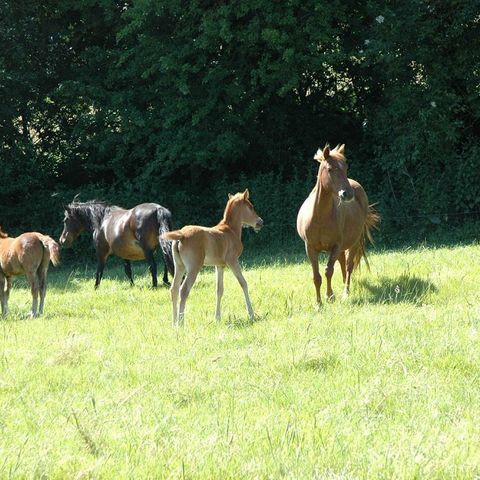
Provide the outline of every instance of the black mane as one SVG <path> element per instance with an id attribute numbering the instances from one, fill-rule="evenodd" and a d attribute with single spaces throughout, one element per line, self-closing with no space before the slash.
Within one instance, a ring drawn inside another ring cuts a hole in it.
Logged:
<path id="1" fill-rule="evenodd" d="M 104 217 L 110 210 L 118 207 L 111 205 L 104 201 L 94 200 L 83 202 L 71 202 L 66 208 L 67 213 L 74 217 L 84 225 L 87 230 L 94 231 L 98 230 Z"/>

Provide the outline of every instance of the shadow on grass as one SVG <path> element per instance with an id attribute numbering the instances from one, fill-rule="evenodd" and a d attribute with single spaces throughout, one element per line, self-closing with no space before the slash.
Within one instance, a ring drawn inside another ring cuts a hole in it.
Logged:
<path id="1" fill-rule="evenodd" d="M 416 276 L 402 275 L 394 278 L 383 276 L 380 277 L 374 282 L 364 279 L 359 281 L 358 286 L 367 293 L 351 300 L 354 304 L 377 303 L 411 303 L 415 304 L 422 303 L 429 294 L 438 292 L 437 287 L 431 282 Z"/>
<path id="2" fill-rule="evenodd" d="M 306 371 L 312 371 L 318 373 L 326 372 L 327 371 L 332 370 L 340 366 L 340 362 L 337 356 L 333 354 L 328 354 L 323 356 L 301 360 L 295 366 L 296 369 Z"/>

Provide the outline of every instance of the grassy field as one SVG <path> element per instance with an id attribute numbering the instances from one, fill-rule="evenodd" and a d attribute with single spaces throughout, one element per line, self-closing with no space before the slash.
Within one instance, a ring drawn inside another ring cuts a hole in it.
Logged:
<path id="1" fill-rule="evenodd" d="M 215 479 L 266 478 L 347 479 L 362 478 L 428 479 L 477 478 L 480 474 L 480 337 L 480 245 L 434 249 L 425 248 L 370 253 L 371 272 L 364 269 L 354 275 L 351 298 L 315 310 L 310 268 L 303 256 L 269 262 L 258 258 L 247 262 L 245 272 L 257 318 L 253 323 L 246 316 L 242 292 L 230 272 L 226 272 L 222 322 L 214 322 L 214 271 L 207 269 L 201 274 L 187 304 L 185 328 L 176 330 L 171 327 L 169 290 L 151 290 L 145 263 L 135 263 L 136 286 L 130 288 L 120 268 L 107 267 L 101 289 L 93 291 L 94 267 L 51 269 L 45 316 L 34 320 L 24 317 L 30 306 L 30 295 L 24 280 L 18 279 L 10 299 L 10 316 L 0 323 L 0 478 L 196 478 Z M 334 285 L 338 298 L 342 290 L 338 265 Z"/>

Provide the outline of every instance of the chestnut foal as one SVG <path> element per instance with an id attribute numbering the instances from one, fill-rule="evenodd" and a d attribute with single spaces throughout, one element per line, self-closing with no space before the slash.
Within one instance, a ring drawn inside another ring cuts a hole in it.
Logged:
<path id="1" fill-rule="evenodd" d="M 187 298 L 199 272 L 204 265 L 214 265 L 216 269 L 216 321 L 221 319 L 221 300 L 223 293 L 223 278 L 225 265 L 230 267 L 241 286 L 244 294 L 248 314 L 252 319 L 254 315 L 248 292 L 247 282 L 243 276 L 239 262 L 239 258 L 243 250 L 243 246 L 241 238 L 242 226 L 250 226 L 257 232 L 263 227 L 263 221 L 258 215 L 249 199 L 248 188 L 244 193 L 230 194 L 224 213 L 223 219 L 214 227 L 186 226 L 179 230 L 163 234 L 162 238 L 172 241 L 172 249 L 175 268 L 175 272 L 171 290 L 174 326 L 183 324 L 185 306 Z M 178 293 L 180 292 L 180 305 L 177 311 Z M 182 283 L 182 278 L 186 274 L 185 278 Z"/>
<path id="2" fill-rule="evenodd" d="M 25 274 L 31 286 L 32 300 L 31 318 L 43 314 L 44 303 L 47 286 L 47 274 L 50 260 L 56 267 L 59 263 L 59 246 L 51 237 L 35 232 L 25 233 L 15 238 L 11 238 L 0 229 L 0 295 L 2 314 L 3 318 L 7 315 L 9 297 L 12 277 L 18 275 Z M 39 293 L 40 295 L 40 303 L 37 311 Z"/>

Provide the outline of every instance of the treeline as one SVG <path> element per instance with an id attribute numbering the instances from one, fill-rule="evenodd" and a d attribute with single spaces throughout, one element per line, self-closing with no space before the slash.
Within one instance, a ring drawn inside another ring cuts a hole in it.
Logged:
<path id="1" fill-rule="evenodd" d="M 480 209 L 479 159 L 480 155 L 480 69 L 478 41 L 480 37 L 480 2 L 408 0 L 402 2 L 330 0 L 237 0 L 228 2 L 164 0 L 121 1 L 103 0 L 0 0 L 0 187 L 1 223 L 7 231 L 42 229 L 53 234 L 61 230 L 62 206 L 80 191 L 82 199 L 101 198 L 126 207 L 144 201 L 156 201 L 170 208 L 178 226 L 185 222 L 211 223 L 218 219 L 229 191 L 250 187 L 256 207 L 268 226 L 258 241 L 287 241 L 295 235 L 295 214 L 313 184 L 317 167 L 312 158 L 318 145 L 346 143 L 351 175 L 362 183 L 382 214 L 384 232 L 415 225 L 417 230 L 446 220 L 440 213 L 461 214 Z"/>

